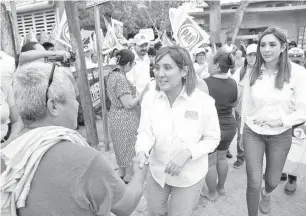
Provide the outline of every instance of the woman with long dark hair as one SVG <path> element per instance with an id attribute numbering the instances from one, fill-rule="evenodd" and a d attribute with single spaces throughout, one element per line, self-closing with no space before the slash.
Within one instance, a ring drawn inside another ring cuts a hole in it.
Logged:
<path id="1" fill-rule="evenodd" d="M 292 126 L 300 123 L 305 122 L 306 106 L 306 88 L 304 83 L 306 79 L 306 74 L 305 69 L 289 61 L 287 43 L 287 38 L 284 32 L 277 28 L 271 27 L 264 31 L 260 37 L 258 43 L 256 64 L 250 74 L 246 74 L 242 105 L 242 122 L 245 122 L 243 133 L 243 140 L 247 173 L 247 191 L 246 195 L 249 216 L 258 216 L 258 206 L 262 213 L 268 214 L 271 209 L 270 195 L 277 186 L 292 142 Z M 266 156 L 265 185 L 261 188 L 262 179 L 263 157 L 264 153 Z M 261 193 L 261 202 L 259 200 Z"/>

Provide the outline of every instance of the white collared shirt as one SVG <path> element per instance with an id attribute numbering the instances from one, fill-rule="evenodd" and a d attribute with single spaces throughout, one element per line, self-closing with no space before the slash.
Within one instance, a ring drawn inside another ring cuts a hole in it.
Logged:
<path id="1" fill-rule="evenodd" d="M 11 84 L 12 82 L 15 70 L 15 59 L 9 55 L 2 51 L 0 51 L 0 70 L 1 82 L 3 83 L 7 83 Z"/>
<path id="2" fill-rule="evenodd" d="M 274 87 L 276 73 L 271 76 L 264 72 L 265 68 L 262 67 L 263 74 L 255 83 L 251 88 L 250 94 L 251 96 L 251 101 L 252 107 L 248 106 L 250 110 L 243 113 L 248 113 L 245 122 L 253 131 L 259 134 L 270 135 L 277 135 L 291 128 L 292 126 L 306 121 L 306 71 L 303 67 L 291 62 L 291 66 L 292 66 L 290 82 L 289 83 L 285 83 L 283 89 L 279 90 Z M 253 119 L 278 120 L 282 120 L 284 126 L 272 128 L 268 126 L 264 126 L 262 127 L 253 123 Z M 245 106 L 244 102 L 243 106 Z"/>
<path id="3" fill-rule="evenodd" d="M 194 185 L 204 177 L 208 170 L 208 153 L 213 152 L 218 145 L 220 140 L 220 129 L 218 117 L 213 98 L 198 89 L 195 90 L 189 98 L 184 89 L 175 101 L 171 109 L 167 96 L 164 92 L 151 89 L 145 96 L 141 108 L 141 116 L 136 145 L 136 154 L 142 151 L 149 155 L 150 151 L 149 163 L 151 172 L 153 177 L 163 188 L 165 184 L 178 187 L 188 187 Z M 178 176 L 172 176 L 163 172 L 170 160 L 180 152 L 189 148 L 192 155 L 192 159 L 188 161 Z"/>
<path id="4" fill-rule="evenodd" d="M 141 94 L 143 90 L 144 90 L 146 86 L 150 81 L 150 60 L 147 54 L 141 59 L 134 51 L 135 57 L 135 63 L 136 63 L 132 69 L 126 74 L 128 80 L 136 86 L 136 89 L 139 94 Z"/>

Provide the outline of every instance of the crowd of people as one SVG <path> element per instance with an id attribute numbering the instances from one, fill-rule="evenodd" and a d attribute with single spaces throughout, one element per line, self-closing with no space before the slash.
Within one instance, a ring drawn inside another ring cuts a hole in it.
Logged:
<path id="1" fill-rule="evenodd" d="M 294 42 L 289 42 L 281 29 L 270 27 L 261 34 L 257 42 L 235 46 L 231 37 L 227 38 L 225 44 L 217 43 L 212 46 L 204 44 L 191 53 L 178 45 L 164 46 L 159 42 L 154 45 L 140 32 L 122 50 L 114 49 L 102 64 L 114 65 L 106 78 L 107 96 L 110 102 L 109 117 L 110 133 L 119 171 L 114 171 L 100 153 L 89 146 L 85 139 L 77 132 L 79 104 L 78 96 L 79 91 L 70 69 L 54 62 L 59 58 L 63 62 L 71 58 L 71 52 L 55 50 L 53 43 L 40 44 L 34 41 L 25 44 L 16 60 L 2 52 L 0 57 L 1 78 L 1 211 L 3 215 L 96 215 L 107 215 L 111 212 L 117 216 L 129 215 L 135 210 L 143 193 L 145 179 L 147 183 L 147 200 L 149 215 L 191 216 L 201 195 L 212 202 L 226 195 L 226 183 L 229 167 L 227 158 L 232 156 L 228 149 L 237 135 L 237 160 L 233 163 L 233 168 L 242 168 L 245 162 L 247 181 L 246 190 L 248 216 L 258 216 L 259 211 L 267 215 L 271 210 L 271 194 L 277 186 L 282 176 L 288 176 L 285 192 L 292 195 L 296 190 L 299 173 L 306 171 L 306 146 L 305 141 L 306 123 L 306 75 L 304 51 L 296 47 Z M 97 63 L 95 56 L 91 51 L 85 51 L 87 62 Z M 203 188 L 207 184 L 208 194 Z"/>

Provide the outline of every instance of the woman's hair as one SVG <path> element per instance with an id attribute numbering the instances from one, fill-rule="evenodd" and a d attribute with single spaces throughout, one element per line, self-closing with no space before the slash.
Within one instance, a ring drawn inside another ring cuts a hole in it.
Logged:
<path id="1" fill-rule="evenodd" d="M 260 50 L 260 45 L 263 37 L 270 34 L 274 35 L 278 40 L 280 42 L 281 46 L 286 46 L 287 42 L 287 38 L 285 34 L 281 29 L 273 27 L 270 27 L 267 29 L 260 35 L 257 50 L 256 62 L 251 73 L 250 82 L 251 87 L 256 81 L 260 75 L 261 73 L 261 68 L 264 63 L 264 60 L 261 55 Z M 280 53 L 278 64 L 278 72 L 275 79 L 275 88 L 279 89 L 283 88 L 285 81 L 287 84 L 290 80 L 291 74 L 291 67 L 288 55 L 288 48 L 286 47 L 284 51 Z"/>
<path id="2" fill-rule="evenodd" d="M 156 49 L 154 48 L 149 48 L 148 51 L 148 55 L 151 56 L 156 56 Z"/>
<path id="3" fill-rule="evenodd" d="M 36 50 L 36 48 L 35 48 L 37 44 L 40 44 L 37 42 L 29 42 L 24 45 L 23 46 L 21 50 L 21 54 L 23 52 L 31 51 L 32 50 Z"/>
<path id="4" fill-rule="evenodd" d="M 174 61 L 178 67 L 182 70 L 186 67 L 188 68 L 186 77 L 182 78 L 182 82 L 185 86 L 187 95 L 190 96 L 193 92 L 195 89 L 198 82 L 196 74 L 193 66 L 193 62 L 187 50 L 181 47 L 177 46 L 168 46 L 161 48 L 157 54 L 155 62 L 155 64 L 159 62 L 162 58 L 168 54 Z M 156 87 L 158 91 L 160 89 L 159 88 L 157 84 Z"/>
<path id="5" fill-rule="evenodd" d="M 111 52 L 110 57 L 111 58 L 116 57 L 119 50 L 116 48 Z M 116 54 L 116 52 L 117 52 L 117 53 Z"/>
<path id="6" fill-rule="evenodd" d="M 235 62 L 231 54 L 226 52 L 223 50 L 218 50 L 216 54 L 214 55 L 213 59 L 213 63 L 216 64 L 218 63 L 221 70 L 221 73 L 227 73 L 229 69 L 230 69 L 234 68 L 235 64 Z"/>
<path id="7" fill-rule="evenodd" d="M 49 50 L 51 48 L 55 47 L 53 43 L 47 42 L 43 43 L 42 46 L 46 49 L 44 50 Z"/>
<path id="8" fill-rule="evenodd" d="M 121 50 L 116 54 L 117 60 L 117 64 L 121 66 L 123 66 L 130 62 L 131 63 L 133 63 L 135 59 L 135 55 L 131 50 L 127 49 L 123 49 Z"/>
<path id="9" fill-rule="evenodd" d="M 243 66 L 241 67 L 239 73 L 240 71 L 240 81 L 243 79 L 246 73 L 247 69 L 248 61 L 247 63 L 247 58 L 245 58 Z"/>
<path id="10" fill-rule="evenodd" d="M 220 42 L 216 42 L 215 45 L 217 48 L 221 48 L 222 47 L 222 43 Z"/>

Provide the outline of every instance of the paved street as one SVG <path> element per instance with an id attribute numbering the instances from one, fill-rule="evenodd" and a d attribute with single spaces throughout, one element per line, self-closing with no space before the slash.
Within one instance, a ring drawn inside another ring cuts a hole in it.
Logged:
<path id="1" fill-rule="evenodd" d="M 236 159 L 234 158 L 229 160 L 230 168 L 226 185 L 227 195 L 223 197 L 219 197 L 218 201 L 214 203 L 208 202 L 205 198 L 201 197 L 193 215 L 195 216 L 247 216 L 245 192 L 246 188 L 246 182 L 245 165 L 240 169 L 234 169 L 232 165 Z M 285 182 L 281 182 L 275 191 L 272 196 L 272 206 L 273 204 L 272 212 L 268 216 L 306 216 L 306 172 L 304 177 L 298 177 L 298 189 L 293 196 L 286 195 L 284 192 Z M 131 216 L 148 216 L 146 201 L 143 196 L 136 210 Z M 106 153 L 102 152 L 106 157 L 115 170 L 117 166 L 114 155 L 112 152 Z M 231 151 L 235 157 L 236 154 L 236 142 L 233 142 L 231 146 Z M 100 133 L 99 135 L 99 139 L 103 140 Z M 98 121 L 98 130 L 101 128 Z M 144 192 L 144 196 L 146 196 L 146 192 Z"/>

